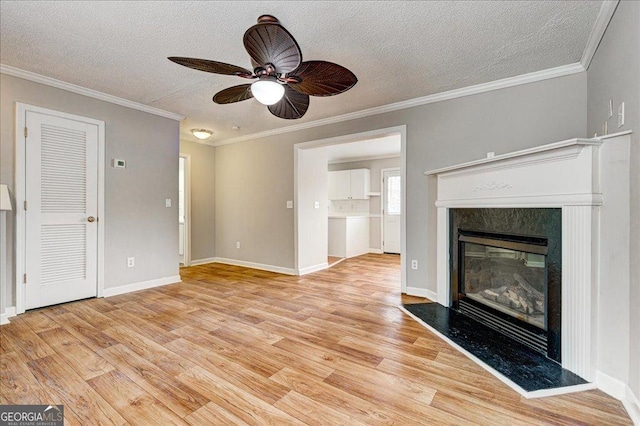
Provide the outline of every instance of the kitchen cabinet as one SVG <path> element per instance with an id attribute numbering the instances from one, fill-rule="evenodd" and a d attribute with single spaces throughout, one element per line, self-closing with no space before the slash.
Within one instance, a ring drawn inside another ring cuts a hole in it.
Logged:
<path id="1" fill-rule="evenodd" d="M 370 173 L 369 169 L 355 169 L 351 170 L 333 171 L 328 172 L 328 196 L 329 200 L 358 200 L 369 199 L 370 177 Z"/>
<path id="2" fill-rule="evenodd" d="M 348 258 L 357 256 L 368 253 L 369 249 L 369 220 L 368 216 L 330 216 L 328 220 L 328 255 L 337 257 Z"/>

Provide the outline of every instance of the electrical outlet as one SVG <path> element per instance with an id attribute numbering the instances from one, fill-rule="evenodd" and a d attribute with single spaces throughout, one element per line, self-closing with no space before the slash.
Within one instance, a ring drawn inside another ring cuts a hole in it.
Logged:
<path id="1" fill-rule="evenodd" d="M 135 258 L 133 257 L 128 257 L 127 260 L 127 267 L 130 268 L 135 266 Z"/>
<path id="2" fill-rule="evenodd" d="M 314 209 L 319 209 L 320 207 L 320 203 L 319 201 L 315 201 L 314 204 Z"/>
<path id="3" fill-rule="evenodd" d="M 292 200 L 288 200 L 286 203 L 286 208 L 288 209 L 292 209 L 293 207 L 293 202 Z"/>
<path id="4" fill-rule="evenodd" d="M 172 200 L 170 198 L 166 198 L 168 199 L 165 199 L 165 207 L 170 208 L 172 205 Z"/>
<path id="5" fill-rule="evenodd" d="M 236 248 L 239 249 L 240 249 L 241 245 L 240 247 L 240 242 L 238 242 L 240 241 L 236 242 Z"/>
<path id="6" fill-rule="evenodd" d="M 416 260 L 412 260 L 411 263 L 411 267 L 413 270 L 417 270 L 418 268 L 418 261 Z"/>

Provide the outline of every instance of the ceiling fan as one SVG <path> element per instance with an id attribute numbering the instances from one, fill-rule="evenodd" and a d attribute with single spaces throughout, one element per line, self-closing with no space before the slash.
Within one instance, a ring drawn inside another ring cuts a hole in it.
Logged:
<path id="1" fill-rule="evenodd" d="M 182 57 L 169 57 L 168 59 L 178 64 L 198 70 L 217 74 L 232 75 L 257 81 L 252 83 L 230 87 L 215 94 L 213 98 L 214 103 L 223 104 L 234 103 L 255 97 L 259 102 L 267 106 L 272 115 L 285 119 L 299 119 L 305 114 L 309 106 L 309 96 L 331 96 L 345 92 L 357 83 L 357 78 L 350 70 L 337 64 L 325 61 L 312 61 L 302 62 L 302 55 L 298 44 L 289 32 L 272 15 L 263 15 L 258 18 L 257 23 L 246 31 L 243 38 L 244 45 L 250 57 L 254 68 L 253 72 L 238 66 L 210 60 Z"/>

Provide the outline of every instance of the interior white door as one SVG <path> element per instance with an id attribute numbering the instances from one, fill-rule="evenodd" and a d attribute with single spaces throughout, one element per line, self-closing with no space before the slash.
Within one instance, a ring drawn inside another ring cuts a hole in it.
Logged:
<path id="1" fill-rule="evenodd" d="M 401 179 L 400 170 L 385 170 L 383 173 L 383 192 L 382 196 L 383 206 L 383 251 L 386 253 L 400 254 L 401 248 L 400 238 L 401 234 Z"/>
<path id="2" fill-rule="evenodd" d="M 31 111 L 27 111 L 25 119 L 27 129 L 26 148 L 26 210 L 25 214 L 26 226 L 25 262 L 26 280 L 25 308 L 29 309 L 97 296 L 98 178 L 98 125 Z"/>

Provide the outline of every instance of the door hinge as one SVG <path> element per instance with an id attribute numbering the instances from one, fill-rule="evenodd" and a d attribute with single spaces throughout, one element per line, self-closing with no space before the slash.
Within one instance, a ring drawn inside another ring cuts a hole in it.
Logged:
<path id="1" fill-rule="evenodd" d="M 27 127 L 24 127 L 24 136 L 26 139 L 28 135 L 28 131 Z"/>
<path id="2" fill-rule="evenodd" d="M 24 204 L 24 210 L 27 211 L 27 202 L 25 199 Z"/>
<path id="3" fill-rule="evenodd" d="M 27 282 L 27 276 L 26 272 L 23 276 L 23 284 L 26 284 Z"/>

